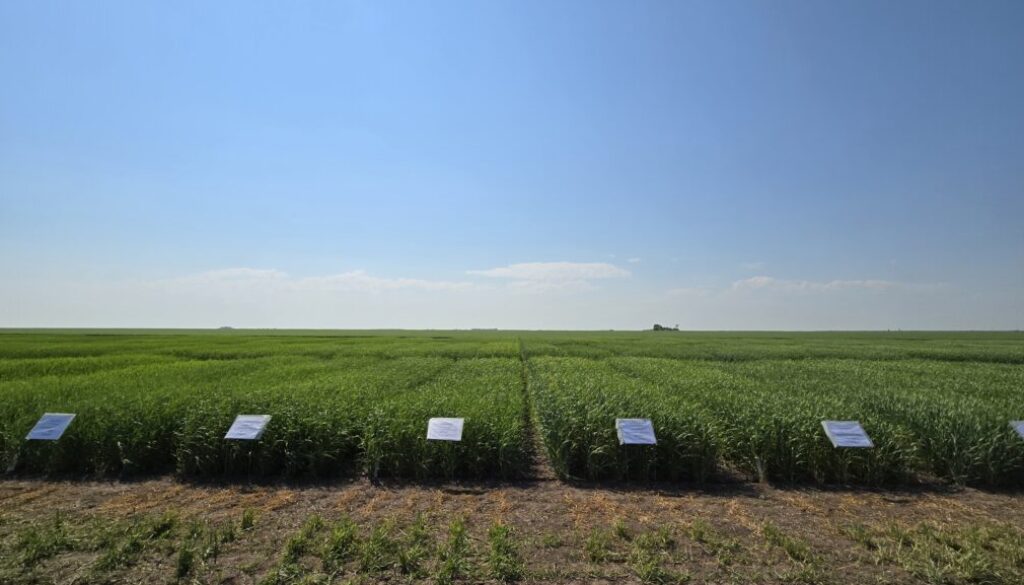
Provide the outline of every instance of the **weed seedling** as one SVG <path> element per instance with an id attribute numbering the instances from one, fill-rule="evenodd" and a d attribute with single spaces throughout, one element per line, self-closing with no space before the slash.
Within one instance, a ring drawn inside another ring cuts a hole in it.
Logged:
<path id="1" fill-rule="evenodd" d="M 524 571 L 523 564 L 516 544 L 514 540 L 514 532 L 510 526 L 499 523 L 494 523 L 487 534 L 490 547 L 488 560 L 492 577 L 504 582 L 512 582 L 522 578 Z"/>
<path id="2" fill-rule="evenodd" d="M 449 585 L 458 577 L 468 574 L 470 567 L 469 555 L 470 550 L 464 519 L 459 518 L 450 522 L 448 538 L 440 552 L 439 558 L 441 562 L 436 578 L 439 585 Z"/>

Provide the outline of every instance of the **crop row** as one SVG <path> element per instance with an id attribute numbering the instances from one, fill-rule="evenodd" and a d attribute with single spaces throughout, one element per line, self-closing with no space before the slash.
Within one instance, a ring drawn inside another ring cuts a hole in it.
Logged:
<path id="1" fill-rule="evenodd" d="M 452 359 L 441 357 L 354 357 L 326 360 L 301 355 L 228 360 L 171 360 L 128 355 L 99 357 L 106 367 L 95 371 L 15 377 L 0 384 L 0 465 L 31 471 L 51 471 L 125 475 L 175 470 L 182 475 L 210 475 L 224 473 L 332 476 L 364 470 L 374 475 L 491 477 L 514 477 L 525 472 L 528 458 L 519 360 L 509 358 Z M 78 416 L 61 440 L 52 444 L 22 440 L 42 411 L 75 412 Z M 250 442 L 224 441 L 224 433 L 237 413 L 268 413 L 274 417 L 260 441 Z M 427 418 L 436 416 L 459 416 L 467 421 L 462 443 L 440 444 L 424 440 Z"/>
<path id="2" fill-rule="evenodd" d="M 530 386 L 549 459 L 562 477 L 673 479 L 702 480 L 727 468 L 740 470 L 752 478 L 791 482 L 853 482 L 875 484 L 898 483 L 927 475 L 976 485 L 1019 485 L 1024 482 L 1024 442 L 1007 424 L 1024 413 L 1019 390 L 1024 386 L 1024 369 L 1011 365 L 953 363 L 913 360 L 889 361 L 841 360 L 766 360 L 732 363 L 625 357 L 603 359 L 540 357 L 530 359 Z M 821 420 L 859 419 L 876 444 L 874 449 L 835 449 L 822 432 Z M 657 448 L 620 446 L 611 423 L 617 417 L 652 418 L 658 438 Z"/>
<path id="3" fill-rule="evenodd" d="M 981 363 L 1024 364 L 1024 334 L 1017 332 L 805 332 L 647 332 L 532 332 L 520 334 L 531 356 L 607 358 L 612 357 L 653 357 L 720 362 L 738 362 L 768 360 L 838 359 L 884 361 L 912 360 L 916 359 L 957 363 Z"/>
<path id="4" fill-rule="evenodd" d="M 1024 442 L 1007 426 L 1010 419 L 1024 419 L 1022 336 L 1010 334 L 716 334 L 421 332 L 75 334 L 55 333 L 0 333 L 0 464 L 6 469 L 118 476 L 173 471 L 183 475 L 247 474 L 327 477 L 359 473 L 405 477 L 515 478 L 529 473 L 535 426 L 554 470 L 563 478 L 705 480 L 737 471 L 753 479 L 792 482 L 900 483 L 928 476 L 974 485 L 1024 485 Z M 821 420 L 860 420 L 877 447 L 864 450 L 834 449 L 822 432 Z M 79 415 L 59 443 L 25 442 L 25 434 L 42 412 L 71 411 Z M 652 418 L 658 440 L 657 446 L 619 446 L 614 427 L 615 418 Z M 265 435 L 257 442 L 225 441 L 224 432 L 239 413 L 273 415 Z M 459 444 L 424 440 L 428 417 L 465 417 L 464 439 Z"/>

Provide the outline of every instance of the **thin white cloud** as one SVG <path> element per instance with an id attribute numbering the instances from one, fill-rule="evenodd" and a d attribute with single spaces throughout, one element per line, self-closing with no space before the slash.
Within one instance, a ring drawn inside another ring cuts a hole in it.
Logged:
<path id="1" fill-rule="evenodd" d="M 229 268 L 208 271 L 160 281 L 161 284 L 200 286 L 208 284 L 221 283 L 251 284 L 255 282 L 286 282 L 289 276 L 284 272 L 271 269 Z"/>
<path id="2" fill-rule="evenodd" d="M 711 295 L 715 292 L 713 289 L 706 287 L 681 287 L 677 288 L 674 288 L 667 291 L 667 296 L 672 297 L 706 297 Z"/>
<path id="3" fill-rule="evenodd" d="M 209 271 L 150 283 L 161 288 L 184 289 L 192 291 L 234 289 L 242 288 L 256 290 L 348 292 L 376 292 L 402 290 L 437 291 L 457 291 L 478 287 L 474 283 L 410 278 L 401 277 L 391 278 L 372 275 L 361 269 L 332 275 L 295 278 L 282 271 L 270 269 L 230 268 Z"/>
<path id="4" fill-rule="evenodd" d="M 592 291 L 598 288 L 592 281 L 606 279 L 625 278 L 631 276 L 630 272 L 612 264 L 603 263 L 549 262 L 535 262 L 531 263 L 519 263 L 483 270 L 469 270 L 468 274 L 496 279 L 508 280 L 506 287 L 510 292 L 532 294 L 557 293 L 565 294 Z"/>
<path id="5" fill-rule="evenodd" d="M 783 289 L 821 291 L 810 293 L 772 291 L 784 278 L 756 281 L 761 288 L 733 290 L 731 281 L 715 286 L 679 282 L 672 294 L 641 288 L 642 282 L 625 290 L 604 289 L 588 290 L 605 281 L 491 281 L 449 284 L 442 280 L 390 278 L 358 271 L 306 278 L 293 277 L 281 271 L 240 268 L 208 272 L 164 281 L 140 280 L 0 279 L 0 308 L 0 325 L 8 327 L 204 327 L 355 328 L 455 328 L 494 327 L 528 329 L 648 329 L 654 322 L 678 324 L 685 329 L 1019 329 L 1024 327 L 1024 292 L 1018 287 L 980 291 L 955 285 L 896 282 L 878 292 L 852 281 L 821 280 L 807 285 L 783 285 Z M 331 287 L 344 287 L 358 292 L 338 292 Z"/>
<path id="6" fill-rule="evenodd" d="M 666 297 L 719 297 L 731 295 L 765 293 L 811 294 L 818 293 L 823 294 L 844 291 L 856 291 L 875 292 L 898 291 L 910 293 L 935 293 L 949 290 L 949 285 L 944 283 L 909 283 L 874 279 L 817 281 L 786 279 L 761 275 L 735 281 L 727 287 L 679 287 L 670 289 L 664 292 Z"/>
<path id="7" fill-rule="evenodd" d="M 740 268 L 745 271 L 750 271 L 761 270 L 766 267 L 766 263 L 762 261 L 758 261 L 754 262 L 745 262 L 740 264 Z"/>
<path id="8" fill-rule="evenodd" d="M 612 264 L 606 263 L 546 262 L 512 264 L 507 266 L 481 270 L 468 270 L 467 274 L 496 278 L 509 279 L 523 281 L 545 281 L 549 282 L 570 281 L 582 281 L 600 279 L 621 278 L 630 277 L 630 272 Z"/>
<path id="9" fill-rule="evenodd" d="M 410 289 L 429 291 L 451 291 L 464 290 L 475 287 L 474 283 L 466 282 L 440 281 L 410 278 L 388 278 L 373 276 L 362 270 L 356 270 L 335 275 L 319 277 L 310 277 L 301 279 L 295 282 L 295 288 L 302 289 L 344 291 L 376 291 Z"/>
<path id="10" fill-rule="evenodd" d="M 792 292 L 824 292 L 857 289 L 879 291 L 896 288 L 901 285 L 895 282 L 882 280 L 843 280 L 821 281 L 793 280 L 782 279 L 768 276 L 755 276 L 750 278 L 735 281 L 730 288 L 734 291 L 751 291 L 762 290 Z"/>
<path id="11" fill-rule="evenodd" d="M 586 280 L 556 280 L 552 281 L 534 280 L 514 280 L 507 284 L 508 290 L 517 293 L 533 294 L 556 293 L 565 294 L 592 291 L 597 289 L 598 287 Z"/>
<path id="12" fill-rule="evenodd" d="M 638 257 L 633 257 L 626 260 L 628 261 L 626 262 L 634 264 L 639 263 L 643 260 L 642 259 Z"/>

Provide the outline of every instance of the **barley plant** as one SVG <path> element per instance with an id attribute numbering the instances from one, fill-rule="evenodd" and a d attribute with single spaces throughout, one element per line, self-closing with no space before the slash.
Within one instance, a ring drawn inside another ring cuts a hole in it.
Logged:
<path id="1" fill-rule="evenodd" d="M 174 472 L 185 476 L 234 475 L 249 477 L 273 475 L 329 477 L 369 471 L 374 474 L 414 477 L 516 477 L 525 471 L 529 458 L 518 347 L 514 338 L 446 340 L 422 336 L 404 340 L 390 335 L 367 336 L 235 335 L 210 333 L 183 335 L 0 334 L 0 465 L 19 471 L 127 476 L 136 474 Z M 44 411 L 77 413 L 77 418 L 59 442 L 26 442 L 22 438 Z M 425 441 L 427 419 L 436 416 L 463 417 L 468 421 L 462 443 L 442 444 Z M 222 438 L 237 414 L 270 414 L 272 419 L 260 441 L 229 441 Z"/>
<path id="2" fill-rule="evenodd" d="M 1021 485 L 1024 481 L 1024 441 L 1009 428 L 1008 421 L 1024 415 L 1024 339 L 1018 334 L 918 334 L 920 338 L 874 334 L 786 334 L 770 340 L 766 334 L 534 334 L 524 336 L 537 421 L 551 463 L 562 478 L 638 480 L 704 480 L 725 468 L 738 470 L 757 482 L 899 484 L 930 477 L 970 485 Z M 821 430 L 822 419 L 860 420 L 876 445 L 875 449 L 834 449 Z M 613 419 L 626 417 L 651 418 L 658 440 L 658 446 L 618 446 Z"/>
<path id="3" fill-rule="evenodd" d="M 514 479 L 531 473 L 534 445 L 539 444 L 562 479 L 706 482 L 736 472 L 753 481 L 887 485 L 929 480 L 980 486 L 1024 486 L 1024 441 L 1007 423 L 1024 418 L 1024 335 L 1017 333 L 783 333 L 577 332 L 39 331 L 0 331 L 0 466 L 11 472 L 127 477 L 132 475 L 333 477 L 363 474 L 373 477 Z M 833 449 L 821 429 L 823 419 L 858 419 L 877 445 L 873 450 Z M 27 442 L 23 439 L 42 412 L 76 412 L 78 416 L 59 442 Z M 659 442 L 656 446 L 618 445 L 615 418 L 651 418 Z M 272 420 L 259 442 L 227 441 L 222 438 L 236 414 L 271 414 Z M 466 425 L 461 443 L 425 441 L 429 417 L 463 417 Z"/>

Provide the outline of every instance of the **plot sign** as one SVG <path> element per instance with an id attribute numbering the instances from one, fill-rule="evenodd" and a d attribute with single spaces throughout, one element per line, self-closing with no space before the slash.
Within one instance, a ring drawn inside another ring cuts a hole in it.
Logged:
<path id="1" fill-rule="evenodd" d="M 834 447 L 851 448 L 873 448 L 874 444 L 863 429 L 858 421 L 821 421 L 826 434 L 832 443 Z"/>
<path id="2" fill-rule="evenodd" d="M 619 444 L 629 444 L 652 445 L 656 444 L 656 440 L 652 423 L 650 419 L 616 419 L 616 427 Z"/>
<path id="3" fill-rule="evenodd" d="M 428 420 L 427 440 L 461 441 L 464 419 L 462 418 L 432 418 Z"/>
<path id="4" fill-rule="evenodd" d="M 224 439 L 247 440 L 258 440 L 263 433 L 267 424 L 271 420 L 271 415 L 238 415 L 225 436 Z"/>
<path id="5" fill-rule="evenodd" d="M 1013 429 L 1024 439 L 1024 421 L 1011 421 L 1010 424 Z"/>
<path id="6" fill-rule="evenodd" d="M 59 440 L 76 415 L 65 413 L 45 413 L 27 435 L 25 440 L 39 440 L 54 441 Z"/>

